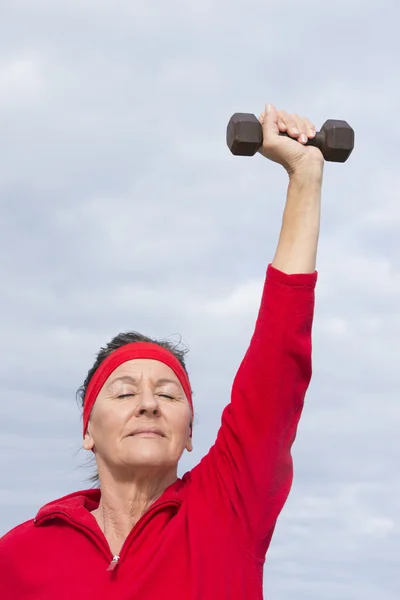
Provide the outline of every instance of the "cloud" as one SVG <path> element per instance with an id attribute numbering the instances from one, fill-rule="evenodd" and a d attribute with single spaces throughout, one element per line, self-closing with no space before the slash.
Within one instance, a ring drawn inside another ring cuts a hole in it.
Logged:
<path id="1" fill-rule="evenodd" d="M 8 108 L 20 110 L 33 102 L 38 102 L 41 96 L 44 92 L 44 87 L 45 83 L 38 62 L 33 58 L 28 56 L 8 61 L 4 60 L 0 62 L 0 106 L 3 110 Z"/>

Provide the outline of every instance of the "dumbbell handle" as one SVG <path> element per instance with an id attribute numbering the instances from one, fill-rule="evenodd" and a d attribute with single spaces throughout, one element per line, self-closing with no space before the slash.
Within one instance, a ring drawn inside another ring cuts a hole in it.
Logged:
<path id="1" fill-rule="evenodd" d="M 314 138 L 308 138 L 308 141 L 302 146 L 312 146 L 317 148 L 323 151 L 325 142 L 325 134 L 321 131 L 317 131 Z M 294 137 L 290 136 L 287 132 L 280 132 L 279 135 L 283 137 L 288 137 L 296 141 L 298 140 Z M 261 135 L 261 142 L 259 148 L 263 145 L 263 140 L 262 127 L 260 123 Z"/>
<path id="2" fill-rule="evenodd" d="M 304 144 L 301 145 L 305 146 L 311 146 L 321 149 L 319 150 L 323 150 L 324 139 L 324 135 L 323 132 L 318 131 L 320 132 L 316 132 L 316 135 L 312 138 L 308 138 L 308 141 Z M 287 133 L 285 132 L 280 132 L 279 135 L 283 137 L 289 137 L 297 142 L 296 138 L 294 138 Z M 262 146 L 262 142 L 260 146 L 261 147 Z"/>

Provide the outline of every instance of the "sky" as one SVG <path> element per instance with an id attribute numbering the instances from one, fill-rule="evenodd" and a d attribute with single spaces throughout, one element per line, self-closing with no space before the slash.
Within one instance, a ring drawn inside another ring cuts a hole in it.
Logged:
<path id="1" fill-rule="evenodd" d="M 356 148 L 346 164 L 326 163 L 313 340 L 313 375 L 293 451 L 295 474 L 291 494 L 279 518 L 265 566 L 264 593 L 269 600 L 398 600 L 400 588 L 400 479 L 399 470 L 400 302 L 399 105 L 400 7 L 396 0 L 323 2 L 317 1 L 150 0 L 144 4 L 135 0 L 0 0 L 0 270 L 3 288 L 0 297 L 0 535 L 33 516 L 43 503 L 89 485 L 92 468 L 81 446 L 81 417 L 75 396 L 100 347 L 121 331 L 137 330 L 148 335 L 183 341 L 190 349 L 186 360 L 195 392 L 194 452 L 181 458 L 180 475 L 196 464 L 214 442 L 234 376 L 253 332 L 265 271 L 276 249 L 288 180 L 283 168 L 260 157 L 232 157 L 225 143 L 226 124 L 233 112 L 261 113 L 266 103 L 309 117 L 319 127 L 329 118 L 348 120 L 356 132 Z"/>

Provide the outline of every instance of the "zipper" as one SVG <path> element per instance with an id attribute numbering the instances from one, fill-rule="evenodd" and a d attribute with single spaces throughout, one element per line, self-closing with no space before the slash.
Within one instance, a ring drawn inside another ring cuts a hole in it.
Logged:
<path id="1" fill-rule="evenodd" d="M 104 535 L 101 536 L 96 534 L 91 528 L 71 518 L 68 514 L 61 511 L 54 512 L 49 515 L 33 520 L 36 525 L 50 518 L 59 517 L 65 520 L 77 528 L 88 532 L 90 538 L 100 543 L 101 546 L 105 551 L 108 560 L 112 560 L 108 563 L 107 571 L 114 571 L 121 562 L 121 560 L 127 553 L 129 547 L 139 529 L 143 529 L 153 514 L 158 512 L 159 510 L 167 505 L 174 506 L 180 506 L 182 501 L 169 499 L 153 505 L 138 521 L 132 529 L 122 546 L 119 555 L 113 555 Z"/>
<path id="2" fill-rule="evenodd" d="M 113 571 L 117 566 L 120 559 L 120 556 L 116 555 L 115 554 L 107 569 L 107 571 Z"/>
<path id="3" fill-rule="evenodd" d="M 169 499 L 157 504 L 153 505 L 139 520 L 132 529 L 122 546 L 120 552 L 118 559 L 115 564 L 112 568 L 112 570 L 116 568 L 127 553 L 130 546 L 135 536 L 138 535 L 139 530 L 142 530 L 154 514 L 167 505 L 180 507 L 183 501 Z M 111 568 L 111 562 L 109 566 Z"/>

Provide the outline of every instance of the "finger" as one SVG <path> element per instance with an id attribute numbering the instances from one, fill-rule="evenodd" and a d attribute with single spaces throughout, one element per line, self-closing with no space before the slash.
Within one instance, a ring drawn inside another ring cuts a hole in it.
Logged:
<path id="1" fill-rule="evenodd" d="M 293 114 L 295 115 L 292 115 L 296 123 L 296 128 L 299 130 L 300 134 L 298 137 L 298 141 L 303 144 L 306 144 L 308 140 L 308 129 L 307 124 L 304 119 L 297 114 Z"/>
<path id="2" fill-rule="evenodd" d="M 279 131 L 283 133 L 283 132 L 287 132 L 287 127 L 285 123 L 282 119 L 278 118 L 278 125 Z"/>
<path id="3" fill-rule="evenodd" d="M 297 121 L 294 115 L 290 114 L 285 111 L 281 110 L 282 111 L 278 111 L 278 122 L 282 124 L 282 131 L 287 131 L 290 136 L 296 138 L 300 135 L 301 131 L 298 127 Z"/>
<path id="4" fill-rule="evenodd" d="M 278 121 L 278 117 L 276 109 L 273 104 L 267 104 L 264 111 L 263 116 L 263 121 L 262 123 L 265 136 L 272 133 L 273 134 L 279 134 Z"/>
<path id="5" fill-rule="evenodd" d="M 312 138 L 315 137 L 316 133 L 316 129 L 314 123 L 312 122 L 308 119 L 304 117 L 303 116 L 303 121 L 306 125 L 307 129 L 307 134 L 308 138 Z"/>
<path id="6" fill-rule="evenodd" d="M 282 110 L 281 111 L 277 111 L 277 115 L 278 127 L 281 132 L 286 132 L 288 128 L 287 125 L 286 120 L 289 116 L 287 112 Z"/>

